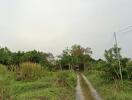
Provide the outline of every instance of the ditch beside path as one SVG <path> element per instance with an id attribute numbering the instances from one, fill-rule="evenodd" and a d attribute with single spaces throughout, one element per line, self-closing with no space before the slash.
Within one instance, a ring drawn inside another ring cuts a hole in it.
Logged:
<path id="1" fill-rule="evenodd" d="M 93 87 L 86 77 L 84 75 L 80 73 L 78 73 L 77 75 L 77 79 L 76 94 L 76 100 L 102 100 L 98 93 L 97 92 Z"/>

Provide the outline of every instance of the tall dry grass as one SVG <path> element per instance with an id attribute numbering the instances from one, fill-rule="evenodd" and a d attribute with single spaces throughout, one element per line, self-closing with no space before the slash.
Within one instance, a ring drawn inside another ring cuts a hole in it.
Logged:
<path id="1" fill-rule="evenodd" d="M 42 69 L 41 65 L 34 63 L 29 62 L 25 62 L 25 63 L 20 64 L 20 67 L 18 71 L 17 69 L 17 80 L 27 80 L 25 81 L 31 80 L 35 80 L 41 77 L 42 73 Z"/>

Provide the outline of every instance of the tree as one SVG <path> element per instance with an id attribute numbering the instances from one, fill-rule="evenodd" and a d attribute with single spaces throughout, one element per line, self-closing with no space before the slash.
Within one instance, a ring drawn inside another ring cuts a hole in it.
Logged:
<path id="1" fill-rule="evenodd" d="M 19 51 L 17 52 L 12 53 L 12 61 L 13 59 L 12 64 L 14 64 L 18 66 L 20 65 L 20 63 L 24 62 L 23 55 L 24 57 L 24 52 Z"/>
<path id="2" fill-rule="evenodd" d="M 120 78 L 119 69 L 117 55 L 118 57 L 117 52 L 117 48 L 115 45 L 114 47 L 109 49 L 110 50 L 105 50 L 105 54 L 104 54 L 106 61 L 108 64 L 107 69 L 107 73 L 108 71 L 110 75 L 113 75 L 111 77 L 115 79 L 116 78 L 120 79 L 118 78 Z M 120 50 L 122 49 L 118 48 L 119 54 L 121 59 Z"/>
<path id="3" fill-rule="evenodd" d="M 117 48 L 117 46 L 113 46 L 115 47 L 108 49 L 110 50 L 105 50 L 105 54 L 104 54 L 107 64 L 108 64 L 106 70 L 107 68 L 107 73 L 108 71 L 110 75 L 111 74 L 113 78 L 120 79 L 121 79 L 121 75 L 119 75 L 122 74 L 124 79 L 125 77 L 126 79 L 127 73 L 127 68 L 126 70 L 127 62 L 130 60 L 128 58 L 124 58 L 122 57 L 120 51 L 121 53 L 121 48 Z M 121 74 L 120 72 L 119 66 L 118 63 L 118 53 L 119 51 L 119 54 L 121 66 L 122 67 Z M 118 50 L 118 52 L 116 51 Z"/>
<path id="4" fill-rule="evenodd" d="M 15 67 L 11 65 L 15 65 L 19 66 L 21 63 L 26 62 L 31 62 L 40 64 L 48 69 L 52 69 L 53 65 L 54 58 L 52 54 L 51 53 L 47 53 L 36 51 L 36 50 L 25 52 L 17 51 L 19 52 L 12 52 L 6 47 L 4 48 L 0 48 L 0 64 L 8 65 L 9 70 L 11 67 Z"/>
<path id="5" fill-rule="evenodd" d="M 10 65 L 12 62 L 12 54 L 10 50 L 6 47 L 4 48 L 0 48 L 0 63 L 6 65 Z"/>
<path id="6" fill-rule="evenodd" d="M 61 58 L 60 62 L 61 64 L 60 65 L 63 70 L 62 66 L 62 64 L 64 68 L 64 66 L 68 66 L 68 69 L 72 69 L 72 58 L 70 53 L 70 49 L 66 48 L 67 49 L 63 50 L 62 54 L 59 56 L 58 56 L 60 60 Z"/>
<path id="7" fill-rule="evenodd" d="M 74 64 L 84 64 L 84 69 L 86 66 L 85 67 L 86 62 L 88 62 L 92 59 L 90 55 L 92 54 L 91 48 L 86 47 L 88 48 L 81 47 L 80 45 L 76 45 L 76 44 L 72 46 L 71 49 L 71 56 L 72 56 L 74 60 L 73 61 Z"/>
<path id="8" fill-rule="evenodd" d="M 74 45 L 70 48 L 71 49 L 67 48 L 64 50 L 63 51 L 61 55 L 59 57 L 61 60 L 61 65 L 68 65 L 69 67 L 69 69 L 74 69 L 74 66 L 77 65 L 84 64 L 85 66 L 86 62 L 87 62 L 91 60 L 92 59 L 90 55 L 92 54 L 91 48 L 86 48 L 82 47 L 79 45 Z"/>
<path id="9" fill-rule="evenodd" d="M 127 78 L 131 80 L 132 80 L 132 60 L 129 60 L 126 65 L 127 73 Z"/>

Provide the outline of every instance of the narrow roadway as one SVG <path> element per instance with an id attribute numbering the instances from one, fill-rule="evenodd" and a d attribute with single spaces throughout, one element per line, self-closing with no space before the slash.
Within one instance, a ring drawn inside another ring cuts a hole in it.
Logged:
<path id="1" fill-rule="evenodd" d="M 77 80 L 76 93 L 76 100 L 85 100 L 84 97 L 81 86 L 80 81 L 80 77 L 77 73 Z"/>
<path id="2" fill-rule="evenodd" d="M 98 93 L 97 92 L 93 87 L 86 77 L 84 75 L 80 73 L 78 73 L 77 75 L 77 79 L 76 94 L 76 100 L 102 100 Z"/>

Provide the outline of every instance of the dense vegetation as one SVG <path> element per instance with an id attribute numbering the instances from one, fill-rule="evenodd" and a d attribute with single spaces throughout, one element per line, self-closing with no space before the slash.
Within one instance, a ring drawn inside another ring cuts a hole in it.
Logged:
<path id="1" fill-rule="evenodd" d="M 89 80 L 91 82 L 98 92 L 103 99 L 104 100 L 131 100 L 132 96 L 132 82 L 129 80 L 123 80 L 123 85 L 122 82 L 119 80 L 109 80 L 106 78 L 104 78 L 106 74 L 103 70 L 103 73 L 102 71 L 94 70 L 96 69 L 89 71 L 85 72 L 85 74 Z"/>
<path id="2" fill-rule="evenodd" d="M 64 49 L 61 55 L 57 57 L 60 59 L 58 61 L 60 65 L 61 68 L 64 69 L 62 68 L 67 69 L 75 69 L 76 64 L 77 65 L 80 66 L 80 70 L 84 70 L 85 68 L 89 66 L 89 61 L 93 61 L 92 57 L 91 56 L 92 53 L 91 48 L 86 47 L 88 48 L 81 47 L 80 45 L 74 45 L 70 48 L 66 48 L 65 51 Z"/>
<path id="3" fill-rule="evenodd" d="M 109 49 L 110 50 L 105 50 L 105 52 L 104 57 L 105 55 L 105 60 L 100 59 L 96 61 L 92 62 L 91 61 L 91 65 L 90 70 L 86 70 L 85 73 L 85 74 L 90 81 L 91 81 L 94 86 L 98 91 L 104 100 L 131 100 L 132 96 L 132 63 L 131 59 L 124 57 L 122 57 L 120 52 L 119 52 L 121 65 L 121 69 L 123 80 L 121 80 L 120 71 L 119 63 L 117 57 L 117 49 L 120 51 L 122 49 L 118 48 L 116 48 L 116 46 L 113 46 L 115 47 Z"/>
<path id="4" fill-rule="evenodd" d="M 103 99 L 106 100 L 131 100 L 132 96 L 131 97 L 132 93 L 131 91 L 132 89 L 132 61 L 130 58 L 124 57 L 121 54 L 121 48 L 117 48 L 117 46 L 116 45 L 108 50 L 105 50 L 104 55 L 105 59 L 104 60 L 102 59 L 96 60 L 92 58 L 91 57 L 91 49 L 88 49 L 82 47 L 78 45 L 75 45 L 70 48 L 71 49 L 66 48 L 63 52 L 61 56 L 61 62 L 64 67 L 65 64 L 69 64 L 71 67 L 73 63 L 73 67 L 74 66 L 77 64 L 83 63 L 84 67 L 84 73 L 98 91 Z M 119 61 L 118 56 L 120 59 L 120 66 L 119 65 Z M 86 54 L 84 51 L 86 50 L 88 50 Z M 120 67 L 121 65 L 121 74 L 120 71 Z M 122 74 L 122 79 L 121 77 Z M 119 55 L 118 53 L 119 51 Z"/>
<path id="5" fill-rule="evenodd" d="M 84 71 L 84 73 L 98 91 L 103 99 L 106 100 L 131 100 L 132 96 L 131 97 L 132 93 L 131 91 L 132 87 L 132 60 L 129 58 L 123 57 L 121 54 L 121 48 L 114 47 L 109 49 L 110 50 L 105 50 L 104 55 L 105 59 L 104 60 L 102 59 L 96 60 L 91 57 L 92 52 L 90 48 L 85 48 L 79 45 L 74 45 L 70 48 L 67 48 L 63 50 L 62 54 L 60 55 L 55 59 L 55 57 L 50 53 L 46 53 L 34 50 L 32 51 L 24 52 L 20 51 L 16 52 L 12 52 L 7 48 L 0 48 L 0 99 L 6 100 L 11 99 L 22 100 L 26 100 L 30 99 L 34 100 L 38 99 L 55 100 L 74 100 L 74 91 L 76 83 L 76 76 L 73 70 L 75 70 L 76 66 L 79 66 L 80 71 Z M 117 58 L 120 58 L 120 65 L 119 67 L 119 59 Z M 65 71 L 65 70 L 69 70 L 70 71 Z M 120 68 L 121 65 L 121 71 Z"/>
<path id="6" fill-rule="evenodd" d="M 35 50 L 26 52 L 20 51 L 16 52 L 12 52 L 6 47 L 4 48 L 0 48 L 0 64 L 7 65 L 10 70 L 12 66 L 13 65 L 17 65 L 18 67 L 21 63 L 26 62 L 31 62 L 40 64 L 40 65 L 45 67 L 46 68 L 51 69 L 52 67 L 52 62 L 54 61 L 52 61 L 54 57 L 53 56 L 51 53 L 46 53 L 38 51 Z"/>
<path id="7" fill-rule="evenodd" d="M 19 80 L 18 79 L 18 75 L 14 72 L 12 72 L 6 69 L 6 66 L 0 65 L 0 100 L 63 100 L 73 100 L 74 98 L 74 90 L 76 83 L 76 78 L 75 73 L 74 73 L 71 71 L 64 71 L 50 72 L 44 69 L 41 69 L 40 71 L 41 66 L 37 64 L 31 63 L 25 63 L 21 64 L 19 69 L 20 73 Z"/>

